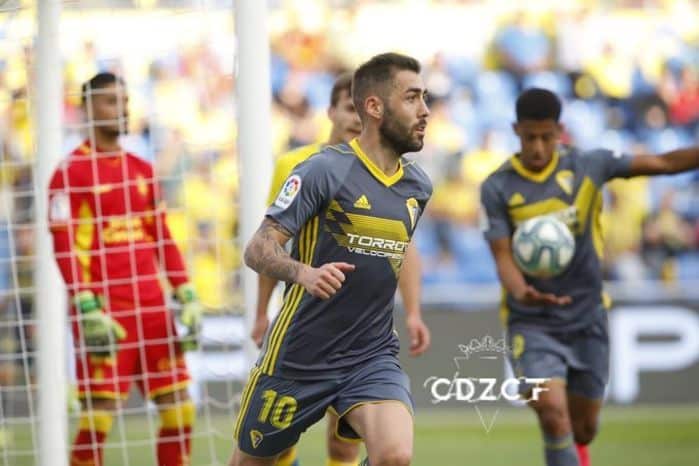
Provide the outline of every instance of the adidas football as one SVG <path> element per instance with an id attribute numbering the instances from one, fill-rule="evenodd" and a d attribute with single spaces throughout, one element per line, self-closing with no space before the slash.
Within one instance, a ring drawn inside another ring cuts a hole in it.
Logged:
<path id="1" fill-rule="evenodd" d="M 575 250 L 575 240 L 570 230 L 563 222 L 552 216 L 533 217 L 519 225 L 514 234 L 512 242 L 513 255 L 516 263 L 522 272 L 532 277 L 539 278 L 552 278 L 562 273 L 572 260 Z"/>

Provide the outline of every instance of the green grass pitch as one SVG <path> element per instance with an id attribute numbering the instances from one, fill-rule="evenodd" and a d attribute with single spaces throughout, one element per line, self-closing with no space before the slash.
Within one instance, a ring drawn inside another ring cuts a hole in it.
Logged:
<path id="1" fill-rule="evenodd" d="M 499 409 L 491 431 L 487 433 L 473 407 L 459 406 L 449 411 L 419 411 L 416 417 L 414 466 L 452 466 L 475 465 L 499 466 L 522 465 L 543 465 L 540 439 L 533 414 L 526 409 Z M 605 407 L 599 435 L 591 450 L 593 466 L 689 466 L 695 464 L 699 455 L 699 405 L 655 407 Z M 126 416 L 125 422 L 115 422 L 107 447 L 105 466 L 142 466 L 155 465 L 152 433 L 157 431 L 157 416 Z M 200 415 L 195 431 L 193 466 L 214 465 L 225 465 L 233 445 L 231 438 L 233 420 L 223 415 L 204 417 Z M 13 427 L 14 442 L 0 451 L 0 466 L 33 466 L 35 457 L 31 431 L 25 424 Z M 299 456 L 302 466 L 325 466 L 324 422 L 313 427 L 302 437 L 299 447 Z M 491 407 L 482 409 L 490 419 L 495 410 Z"/>

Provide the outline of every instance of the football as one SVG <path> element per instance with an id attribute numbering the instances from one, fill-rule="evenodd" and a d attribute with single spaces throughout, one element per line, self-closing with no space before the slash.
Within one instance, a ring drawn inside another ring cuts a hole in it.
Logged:
<path id="1" fill-rule="evenodd" d="M 515 261 L 522 272 L 529 276 L 537 278 L 551 278 L 563 273 L 572 260 L 575 250 L 575 240 L 570 230 L 563 222 L 552 216 L 547 215 L 532 218 L 519 225 L 514 234 L 512 242 L 513 254 Z"/>

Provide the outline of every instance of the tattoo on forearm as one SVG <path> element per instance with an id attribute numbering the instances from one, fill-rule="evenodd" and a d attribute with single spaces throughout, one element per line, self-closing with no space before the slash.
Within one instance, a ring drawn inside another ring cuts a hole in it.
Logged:
<path id="1" fill-rule="evenodd" d="M 290 282 L 296 279 L 301 264 L 292 258 L 272 234 L 272 229 L 284 234 L 287 238 L 292 235 L 281 224 L 269 219 L 265 219 L 262 224 L 253 237 L 245 251 L 245 263 L 254 270 L 259 273 L 281 281 Z"/>

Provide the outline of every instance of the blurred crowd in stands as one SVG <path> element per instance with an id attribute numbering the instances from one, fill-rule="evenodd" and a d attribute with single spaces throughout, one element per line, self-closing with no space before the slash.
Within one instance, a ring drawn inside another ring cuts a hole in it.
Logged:
<path id="1" fill-rule="evenodd" d="M 416 156 L 434 180 L 434 195 L 417 239 L 424 263 L 424 279 L 427 284 L 493 283 L 497 279 L 489 252 L 478 230 L 478 188 L 483 179 L 518 149 L 511 129 L 517 92 L 532 85 L 554 89 L 564 100 L 565 142 L 585 148 L 605 147 L 629 153 L 658 152 L 699 143 L 699 6 L 691 1 L 546 1 L 547 8 L 515 10 L 498 2 L 444 1 L 275 1 L 271 3 L 273 118 L 272 140 L 275 153 L 326 139 L 329 129 L 325 113 L 334 77 L 375 52 L 391 49 L 415 55 L 424 62 L 424 76 L 431 95 L 431 116 L 424 150 Z M 124 137 L 124 145 L 155 164 L 171 211 L 170 226 L 189 259 L 194 280 L 206 306 L 212 310 L 235 308 L 240 298 L 236 287 L 240 245 L 236 241 L 238 179 L 239 171 L 236 148 L 233 14 L 224 7 L 232 2 L 203 2 L 112 1 L 66 3 L 64 24 L 65 154 L 83 138 L 78 87 L 100 69 L 124 75 L 131 95 L 130 133 Z M 679 176 L 612 182 L 606 190 L 603 226 L 606 238 L 605 272 L 607 279 L 631 283 L 654 278 L 668 283 L 699 278 L 699 173 Z M 31 34 L 20 32 L 30 12 L 14 12 L 0 23 L 0 270 L 0 280 L 6 299 L 18 302 L 19 276 L 31 254 L 33 176 L 31 172 L 35 142 L 30 94 L 33 80 Z M 105 10 L 97 6 L 129 4 L 136 7 Z"/>

